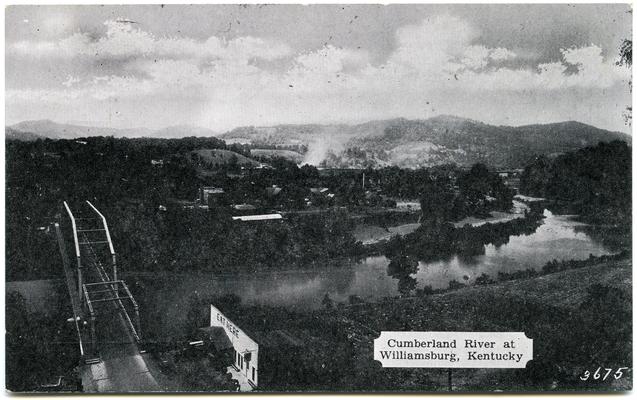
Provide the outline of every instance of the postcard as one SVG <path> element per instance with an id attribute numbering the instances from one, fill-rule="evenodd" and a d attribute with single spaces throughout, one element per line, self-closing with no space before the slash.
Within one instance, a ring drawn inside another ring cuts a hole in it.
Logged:
<path id="1" fill-rule="evenodd" d="M 629 4 L 329 4 L 15 5 L 5 8 L 5 206 L 6 388 L 8 392 L 133 393 L 166 392 L 374 393 L 611 392 L 632 390 L 632 10 Z"/>

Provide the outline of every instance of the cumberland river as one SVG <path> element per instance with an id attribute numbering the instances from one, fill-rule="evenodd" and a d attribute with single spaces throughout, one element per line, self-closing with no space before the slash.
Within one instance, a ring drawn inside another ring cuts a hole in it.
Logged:
<path id="1" fill-rule="evenodd" d="M 172 320 L 184 319 L 189 299 L 194 292 L 203 298 L 231 293 L 240 296 L 244 303 L 270 305 L 305 310 L 321 307 L 321 301 L 326 293 L 335 301 L 347 301 L 350 295 L 355 295 L 367 300 L 377 300 L 387 296 L 399 295 L 399 280 L 388 275 L 389 260 L 382 256 L 366 257 L 360 262 L 339 261 L 329 265 L 315 265 L 295 270 L 258 273 L 188 274 L 158 276 L 128 274 L 125 278 L 135 291 L 135 286 L 143 287 L 146 294 L 152 297 L 158 312 Z M 446 288 L 451 279 L 464 283 L 471 283 L 479 274 L 486 273 L 495 279 L 499 271 L 508 272 L 530 268 L 538 269 L 551 260 L 585 259 L 591 254 L 597 256 L 611 253 L 578 228 L 584 225 L 567 216 L 554 215 L 546 210 L 544 222 L 532 235 L 510 236 L 509 242 L 500 246 L 486 245 L 484 255 L 468 258 L 452 257 L 448 259 L 431 262 L 420 262 L 417 273 L 411 275 L 409 280 L 415 279 L 416 287 L 421 288 L 427 285 L 437 288 Z"/>

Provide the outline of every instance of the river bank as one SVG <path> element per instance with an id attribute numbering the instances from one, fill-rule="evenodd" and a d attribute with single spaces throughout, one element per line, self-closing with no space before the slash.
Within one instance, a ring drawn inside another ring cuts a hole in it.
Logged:
<path id="1" fill-rule="evenodd" d="M 592 366 L 587 354 L 597 354 L 596 365 L 632 366 L 630 355 L 632 351 L 630 322 L 632 281 L 632 261 L 629 257 L 619 260 L 608 259 L 593 260 L 583 267 L 528 278 L 468 287 L 420 298 L 392 299 L 376 304 L 346 307 L 342 312 L 348 318 L 375 330 L 502 331 L 521 331 L 534 340 L 534 357 L 525 370 L 460 370 L 453 372 L 453 390 L 469 391 L 487 384 L 495 390 L 583 390 L 602 387 L 608 390 L 631 389 L 631 377 L 627 376 L 622 380 L 582 384 L 578 376 Z M 436 373 L 422 371 L 430 379 L 437 377 Z M 438 377 L 439 388 L 444 388 L 444 377 Z M 371 352 L 371 346 L 363 347 Z"/>
<path id="2" fill-rule="evenodd" d="M 590 260 L 576 268 L 541 275 L 405 298 L 389 298 L 373 303 L 350 301 L 348 305 L 325 302 L 323 309 L 306 312 L 293 312 L 284 308 L 243 305 L 236 302 L 227 305 L 224 311 L 240 326 L 250 329 L 282 330 L 294 337 L 303 337 L 308 347 L 301 352 L 311 354 L 311 359 L 303 358 L 306 371 L 318 370 L 311 384 L 312 390 L 320 390 L 328 385 L 344 390 L 362 391 L 373 390 L 429 391 L 447 391 L 448 385 L 446 370 L 381 368 L 373 359 L 373 340 L 382 331 L 498 331 L 523 332 L 534 341 L 534 357 L 523 370 L 490 369 L 476 370 L 454 369 L 452 376 L 452 391 L 468 391 L 487 386 L 496 391 L 547 390 L 626 390 L 631 388 L 631 372 L 626 373 L 624 379 L 601 382 L 582 382 L 578 377 L 586 370 L 600 365 L 631 367 L 631 331 L 629 323 L 632 261 L 628 258 L 616 259 L 613 255 Z M 308 384 L 291 378 L 279 380 L 277 386 L 262 390 L 294 390 Z M 594 367 L 588 354 L 597 354 Z M 204 306 L 207 300 L 202 298 L 198 304 Z"/>

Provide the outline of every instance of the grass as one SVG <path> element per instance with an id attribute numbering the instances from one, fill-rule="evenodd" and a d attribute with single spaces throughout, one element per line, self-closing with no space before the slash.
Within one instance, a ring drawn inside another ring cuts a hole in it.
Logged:
<path id="1" fill-rule="evenodd" d="M 269 158 L 280 157 L 298 164 L 302 162 L 304 158 L 304 155 L 295 151 L 290 150 L 274 149 L 251 149 L 251 155 L 255 157 L 260 157 Z"/>
<path id="2" fill-rule="evenodd" d="M 232 151 L 219 149 L 200 149 L 192 152 L 193 154 L 197 154 L 205 163 L 210 163 L 214 166 L 220 166 L 229 164 L 234 157 L 236 157 L 237 165 L 244 166 L 256 167 L 262 164 L 254 160 Z"/>
<path id="3" fill-rule="evenodd" d="M 507 391 L 554 390 L 591 391 L 629 390 L 632 386 L 631 295 L 632 260 L 601 262 L 592 266 L 525 279 L 521 279 L 481 286 L 468 287 L 420 298 L 390 299 L 382 303 L 347 307 L 343 312 L 347 318 L 367 326 L 374 330 L 451 331 L 495 331 L 523 332 L 534 341 L 534 359 L 522 370 L 489 369 L 479 370 L 454 370 L 453 375 L 454 390 L 467 391 L 502 390 Z M 622 380 L 593 381 L 581 382 L 578 377 L 587 369 L 625 367 L 631 368 Z M 425 370 L 420 371 L 427 379 L 437 382 L 434 387 L 421 390 L 444 390 L 446 375 L 441 377 L 438 370 Z M 397 389 L 416 390 L 406 383 L 406 387 L 398 385 Z M 372 344 L 360 350 L 372 354 Z"/>

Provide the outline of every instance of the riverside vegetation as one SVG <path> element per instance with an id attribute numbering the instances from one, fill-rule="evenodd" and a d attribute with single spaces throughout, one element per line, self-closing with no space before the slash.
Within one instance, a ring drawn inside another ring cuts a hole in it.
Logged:
<path id="1" fill-rule="evenodd" d="M 243 170 L 232 163 L 202 175 L 190 152 L 203 146 L 246 152 L 240 147 L 230 147 L 215 139 L 185 139 L 172 141 L 89 138 L 84 144 L 72 141 L 7 142 L 7 280 L 59 278 L 58 249 L 45 227 L 63 214 L 59 204 L 66 199 L 91 199 L 107 215 L 124 270 L 179 272 L 185 270 L 222 271 L 229 266 L 261 269 L 306 262 L 322 258 L 355 257 L 369 251 L 353 239 L 352 215 L 365 209 L 392 208 L 369 198 L 360 186 L 363 171 L 341 171 L 337 176 L 322 176 L 314 167 L 299 167 L 282 159 L 272 163 L 275 169 Z M 383 244 L 381 250 L 391 261 L 388 273 L 399 276 L 401 297 L 369 305 L 354 297 L 347 306 L 324 298 L 324 309 L 305 313 L 279 308 L 241 305 L 240 301 L 228 302 L 225 310 L 247 326 L 239 315 L 259 315 L 255 320 L 288 330 L 309 341 L 296 374 L 268 388 L 274 390 L 302 388 L 306 390 L 437 389 L 444 387 L 437 375 L 424 371 L 383 370 L 371 361 L 369 344 L 379 330 L 404 329 L 508 330 L 525 331 L 540 344 L 535 359 L 525 370 L 499 373 L 490 377 L 507 389 L 566 387 L 583 388 L 577 381 L 578 371 L 593 364 L 630 367 L 630 292 L 620 285 L 583 282 L 576 289 L 584 298 L 575 309 L 533 300 L 508 298 L 499 285 L 536 278 L 541 273 L 550 277 L 583 270 L 589 279 L 606 274 L 615 266 L 632 258 L 625 239 L 615 241 L 618 255 L 579 261 L 556 261 L 547 264 L 541 272 L 529 271 L 478 277 L 476 287 L 493 289 L 489 292 L 469 293 L 462 283 L 451 281 L 447 290 L 417 289 L 410 279 L 418 260 L 456 255 L 469 256 L 483 253 L 485 243 L 504 243 L 511 235 L 531 232 L 543 221 L 540 212 L 532 208 L 525 218 L 498 224 L 456 228 L 447 223 L 471 215 L 483 216 L 494 210 L 508 210 L 513 194 L 493 172 L 480 163 L 467 170 L 446 166 L 414 170 L 391 168 L 365 171 L 367 182 L 380 198 L 411 199 L 420 198 L 422 226 L 414 232 Z M 588 148 L 553 159 L 540 158 L 523 171 L 522 188 L 525 194 L 547 197 L 552 205 L 575 209 L 583 220 L 593 222 L 600 236 L 612 229 L 619 236 L 630 236 L 630 149 L 623 143 L 610 143 Z M 252 226 L 233 223 L 227 206 L 206 211 L 185 208 L 178 202 L 196 198 L 197 187 L 221 183 L 227 188 L 228 203 L 257 202 L 263 210 L 299 211 L 309 187 L 327 186 L 336 194 L 334 202 L 314 206 L 320 213 L 287 218 L 285 222 Z M 7 315 L 12 317 L 7 345 L 13 361 L 29 369 L 40 356 L 53 354 L 46 349 L 30 346 L 28 337 L 38 338 L 38 316 L 24 309 L 23 300 L 13 294 L 7 305 Z M 194 310 L 182 334 L 186 340 L 191 328 L 207 324 L 198 317 L 203 306 L 219 299 L 192 299 Z M 37 374 L 33 381 L 11 381 L 14 388 L 34 391 L 46 377 Z M 283 196 L 274 203 L 262 191 L 274 183 L 284 188 Z M 445 307 L 431 300 L 429 296 L 446 296 L 458 293 Z M 458 384 L 468 391 L 473 383 L 461 372 Z M 146 330 L 153 340 L 152 320 L 145 319 Z M 18 340 L 16 325 L 30 333 Z M 156 157 L 166 161 L 160 168 L 150 162 Z M 602 342 L 603 352 L 592 350 Z M 148 316 L 162 311 L 147 309 Z"/>

